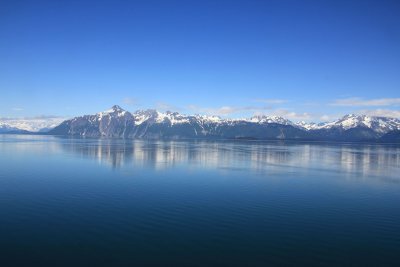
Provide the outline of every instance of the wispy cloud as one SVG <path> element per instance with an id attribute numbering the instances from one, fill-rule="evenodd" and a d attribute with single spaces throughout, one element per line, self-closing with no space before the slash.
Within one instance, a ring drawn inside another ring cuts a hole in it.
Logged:
<path id="1" fill-rule="evenodd" d="M 384 117 L 400 118 L 400 110 L 396 110 L 380 109 L 377 109 L 373 110 L 361 110 L 358 112 L 357 113 L 371 116 Z"/>
<path id="2" fill-rule="evenodd" d="M 335 120 L 343 116 L 343 114 L 325 114 L 315 118 L 315 122 L 319 122 L 319 121 L 323 122 L 327 122 Z"/>
<path id="3" fill-rule="evenodd" d="M 40 116 L 26 117 L 0 117 L 0 120 L 6 121 L 13 120 L 63 120 L 69 118 L 66 116 L 62 116 L 44 115 L 38 115 Z"/>
<path id="4" fill-rule="evenodd" d="M 285 109 L 275 109 L 269 111 L 268 114 L 260 113 L 261 112 L 256 112 L 255 115 L 273 115 L 283 117 L 292 120 L 309 120 L 315 117 L 311 114 L 306 112 L 302 113 L 299 113 Z"/>
<path id="5" fill-rule="evenodd" d="M 157 103 L 156 103 L 155 107 L 157 110 L 164 111 L 181 111 L 181 108 L 178 107 L 164 102 L 159 102 Z"/>
<path id="6" fill-rule="evenodd" d="M 267 110 L 269 110 L 272 108 L 269 106 L 223 106 L 214 108 L 206 107 L 200 107 L 193 105 L 191 105 L 187 107 L 189 111 L 196 113 L 212 115 L 225 116 L 246 112 L 259 112 Z"/>
<path id="7" fill-rule="evenodd" d="M 257 102 L 269 104 L 283 104 L 289 102 L 288 100 L 282 99 L 255 99 L 255 102 Z"/>
<path id="8" fill-rule="evenodd" d="M 127 97 L 123 99 L 123 103 L 126 105 L 127 105 L 131 106 L 136 105 L 138 104 L 138 100 L 135 98 L 129 97 Z"/>
<path id="9" fill-rule="evenodd" d="M 215 108 L 208 108 L 200 107 L 192 105 L 193 106 L 186 107 L 193 113 L 197 113 L 211 115 L 216 115 L 224 117 L 229 117 L 234 116 L 238 114 L 250 116 L 259 115 L 278 116 L 286 118 L 295 121 L 304 120 L 308 121 L 317 118 L 317 116 L 313 114 L 306 112 L 297 112 L 290 110 L 282 108 L 278 108 L 274 109 L 269 105 L 265 106 L 223 106 Z"/>
<path id="10" fill-rule="evenodd" d="M 365 99 L 357 97 L 352 97 L 354 98 L 350 98 L 338 99 L 332 102 L 330 105 L 335 106 L 393 106 L 400 105 L 400 98 L 385 98 L 369 99 Z"/>
<path id="11" fill-rule="evenodd" d="M 17 112 L 25 110 L 24 109 L 19 107 L 15 107 L 11 109 L 14 111 L 18 111 Z"/>

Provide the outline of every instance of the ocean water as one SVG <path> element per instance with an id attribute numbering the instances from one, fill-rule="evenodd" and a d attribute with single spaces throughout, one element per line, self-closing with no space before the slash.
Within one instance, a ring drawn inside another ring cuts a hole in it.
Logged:
<path id="1" fill-rule="evenodd" d="M 0 266 L 400 266 L 400 145 L 387 145 L 229 141 L 166 141 L 77 139 L 38 136 L 0 135 Z"/>

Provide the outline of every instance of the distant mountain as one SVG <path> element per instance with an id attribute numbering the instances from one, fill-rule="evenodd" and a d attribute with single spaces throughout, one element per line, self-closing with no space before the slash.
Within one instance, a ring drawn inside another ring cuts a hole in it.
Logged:
<path id="1" fill-rule="evenodd" d="M 323 123 L 317 124 L 317 123 L 301 121 L 294 124 L 296 125 L 296 126 L 305 130 L 310 130 L 319 129 L 320 127 L 321 126 L 325 124 Z"/>
<path id="2" fill-rule="evenodd" d="M 92 115 L 88 115 L 79 117 L 65 121 L 49 132 L 49 134 L 68 135 L 91 137 L 112 137 L 135 138 L 234 138 L 269 139 L 298 139 L 305 138 L 305 131 L 294 126 L 290 121 L 277 117 L 270 117 L 260 116 L 247 119 L 240 119 L 236 120 L 228 119 L 224 119 L 214 116 L 208 116 L 196 115 L 188 116 L 173 112 L 162 113 L 155 110 L 143 110 L 132 113 L 124 110 L 118 106 L 114 106 L 109 110 Z"/>
<path id="3" fill-rule="evenodd" d="M 55 127 L 65 120 L 65 118 L 53 117 L 37 117 L 35 118 L 24 118 L 20 119 L 16 118 L 0 118 L 0 133 L 11 132 L 19 132 L 23 133 L 34 132 L 46 132 Z"/>
<path id="4" fill-rule="evenodd" d="M 1 122 L 0 123 L 0 133 L 25 133 L 25 131 L 11 126 L 5 123 Z"/>
<path id="5" fill-rule="evenodd" d="M 270 124 L 272 123 L 284 125 L 289 125 L 294 126 L 295 124 L 289 120 L 286 119 L 282 117 L 276 116 L 268 116 L 262 115 L 260 116 L 254 116 L 251 118 L 245 121 L 257 123 L 262 124 Z"/>
<path id="6" fill-rule="evenodd" d="M 102 136 L 107 137 L 126 137 L 125 133 L 129 127 L 133 127 L 134 123 L 134 118 L 131 113 L 124 110 L 118 106 L 114 106 L 109 110 L 98 113 L 94 115 L 87 115 L 73 118 L 73 119 L 64 121 L 60 125 L 49 131 L 50 134 L 65 135 L 83 136 L 92 137 L 98 137 Z"/>
<path id="7" fill-rule="evenodd" d="M 340 128 L 344 130 L 347 130 L 358 127 L 371 129 L 375 132 L 383 134 L 388 132 L 400 129 L 400 120 L 394 118 L 380 117 L 375 117 L 363 115 L 357 115 L 351 114 L 345 116 L 338 120 L 333 122 L 323 124 L 318 127 L 320 129 L 325 129 Z"/>
<path id="8" fill-rule="evenodd" d="M 205 138 L 252 139 L 265 140 L 269 139 L 323 141 L 362 141 L 385 142 L 399 142 L 400 120 L 392 118 L 367 116 L 363 115 L 347 115 L 335 121 L 324 123 L 293 122 L 284 118 L 276 116 L 254 116 L 250 118 L 238 119 L 224 119 L 217 116 L 195 115 L 185 115 L 175 112 L 160 112 L 156 110 L 141 110 L 131 113 L 116 105 L 108 110 L 92 115 L 86 115 L 63 121 L 57 125 L 57 120 L 45 123 L 45 119 L 32 125 L 22 121 L 11 123 L 7 121 L 0 121 L 0 133 L 27 133 L 27 129 L 34 129 L 42 132 L 50 128 L 47 134 L 58 135 L 65 135 L 87 137 L 128 138 L 145 138 L 149 139 L 166 138 L 178 139 L 183 138 Z"/>
<path id="9" fill-rule="evenodd" d="M 374 141 L 379 140 L 384 135 L 390 132 L 400 130 L 400 120 L 394 118 L 380 117 L 374 117 L 370 116 L 349 114 L 337 120 L 332 122 L 316 124 L 315 123 L 308 124 L 306 123 L 297 125 L 302 127 L 309 132 L 311 139 L 316 140 L 350 141 Z"/>

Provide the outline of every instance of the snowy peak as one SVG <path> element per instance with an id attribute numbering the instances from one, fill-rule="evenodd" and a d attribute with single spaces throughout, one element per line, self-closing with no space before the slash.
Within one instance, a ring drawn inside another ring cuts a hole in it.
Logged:
<path id="1" fill-rule="evenodd" d="M 291 121 L 279 116 L 274 116 L 258 115 L 260 116 L 255 116 L 251 117 L 248 121 L 250 122 L 262 124 L 268 124 L 273 123 L 285 125 L 293 125 L 293 123 Z"/>
<path id="2" fill-rule="evenodd" d="M 177 112 L 165 111 L 167 112 L 160 112 L 154 109 L 141 110 L 131 113 L 125 110 L 118 105 L 114 105 L 109 109 L 93 115 L 88 115 L 77 117 L 66 121 L 62 118 L 49 118 L 43 117 L 32 119 L 0 119 L 0 132 L 7 132 L 18 130 L 23 130 L 35 132 L 39 131 L 43 132 L 56 127 L 62 123 L 65 127 L 73 126 L 72 132 L 76 130 L 85 128 L 81 135 L 93 134 L 91 131 L 97 127 L 106 135 L 111 133 L 112 136 L 120 134 L 119 130 L 114 132 L 109 129 L 133 128 L 138 130 L 145 129 L 155 124 L 160 124 L 156 127 L 171 127 L 175 125 L 181 125 L 186 124 L 184 128 L 193 127 L 195 133 L 199 128 L 203 132 L 209 132 L 211 128 L 214 130 L 220 127 L 244 127 L 247 122 L 265 127 L 269 124 L 275 124 L 288 126 L 292 126 L 298 130 L 308 131 L 338 129 L 348 130 L 354 128 L 367 128 L 372 130 L 379 136 L 395 130 L 400 130 L 400 120 L 395 118 L 377 117 L 362 115 L 348 114 L 337 120 L 332 122 L 316 124 L 302 121 L 295 123 L 289 120 L 279 116 L 274 116 L 260 115 L 245 119 L 230 119 L 207 115 L 184 115 Z M 141 125 L 145 127 L 138 127 Z"/>
<path id="3" fill-rule="evenodd" d="M 0 133 L 10 132 L 13 131 L 17 131 L 21 129 L 19 129 L 14 127 L 6 123 L 0 121 Z"/>
<path id="4" fill-rule="evenodd" d="M 377 117 L 362 115 L 348 114 L 339 119 L 339 120 L 324 124 L 320 128 L 326 129 L 333 128 L 341 128 L 346 130 L 357 127 L 362 127 L 371 129 L 379 133 L 385 133 L 394 130 L 400 130 L 400 120 L 393 118 L 381 117 Z"/>
<path id="5" fill-rule="evenodd" d="M 152 117 L 156 117 L 157 115 L 157 111 L 154 109 L 149 109 L 145 110 L 138 110 L 133 113 L 134 116 L 141 116 Z"/>
<path id="6" fill-rule="evenodd" d="M 322 125 L 320 124 L 319 124 L 311 122 L 300 121 L 300 122 L 295 123 L 295 126 L 308 130 L 320 129 L 318 128 Z"/>
<path id="7" fill-rule="evenodd" d="M 112 106 L 110 109 L 109 109 L 99 113 L 100 114 L 124 114 L 126 111 L 119 106 L 117 105 Z"/>
<path id="8" fill-rule="evenodd" d="M 194 117 L 200 122 L 203 123 L 219 123 L 224 121 L 221 117 L 217 116 L 203 115 L 196 114 Z"/>
<path id="9" fill-rule="evenodd" d="M 158 112 L 157 114 L 157 118 L 156 122 L 160 123 L 165 122 L 169 123 L 168 122 L 172 125 L 176 124 L 189 123 L 190 121 L 188 116 L 183 115 L 176 112 L 172 112 L 168 111 L 165 113 Z"/>
<path id="10" fill-rule="evenodd" d="M 32 118 L 8 118 L 0 119 L 0 127 L 2 132 L 13 130 L 11 131 L 15 131 L 20 130 L 32 132 L 43 132 L 53 128 L 57 126 L 66 119 L 65 118 L 57 117 L 36 117 Z"/>
<path id="11" fill-rule="evenodd" d="M 109 109 L 102 112 L 97 113 L 97 119 L 100 120 L 104 117 L 123 117 L 128 114 L 128 115 L 132 115 L 130 113 L 123 109 L 119 106 L 118 105 L 114 105 Z"/>
<path id="12" fill-rule="evenodd" d="M 113 105 L 111 108 L 112 110 L 117 111 L 124 111 L 124 109 L 123 109 L 118 105 Z"/>
<path id="13" fill-rule="evenodd" d="M 396 130 L 400 130 L 400 120 L 395 118 L 383 117 L 376 117 L 372 116 L 351 114 L 348 114 L 337 120 L 331 122 L 323 123 L 315 124 L 317 123 L 310 123 L 302 121 L 295 124 L 298 127 L 307 130 L 331 129 L 336 128 L 347 130 L 358 127 L 371 129 L 375 132 L 379 134 L 384 134 Z"/>
<path id="14" fill-rule="evenodd" d="M 114 106 L 110 109 L 93 115 L 80 116 L 64 122 L 49 132 L 51 134 L 85 136 L 84 137 L 152 138 L 213 138 L 268 139 L 348 141 L 378 141 L 387 133 L 400 129 L 400 123 L 398 119 L 349 114 L 333 122 L 319 124 L 304 122 L 295 123 L 282 117 L 261 115 L 245 119 L 232 119 L 203 115 L 184 115 L 177 112 L 160 112 L 154 109 L 140 110 L 133 113 L 124 110 L 118 106 Z M 353 131 L 345 131 L 353 128 Z"/>
<path id="15" fill-rule="evenodd" d="M 168 111 L 164 113 L 153 109 L 149 109 L 147 110 L 139 110 L 134 113 L 133 114 L 135 122 L 135 125 L 139 125 L 147 121 L 149 121 L 153 123 L 170 123 L 171 125 L 185 123 L 189 123 L 190 121 L 190 116 L 186 116 L 178 113 L 179 112 L 174 112 Z"/>
<path id="16" fill-rule="evenodd" d="M 147 121 L 154 121 L 156 117 L 157 119 L 158 113 L 156 110 L 152 109 L 147 109 L 149 110 L 139 110 L 135 112 L 132 114 L 134 118 L 134 124 L 136 125 L 140 125 L 143 123 Z"/>
<path id="17" fill-rule="evenodd" d="M 377 117 L 364 115 L 348 114 L 339 119 L 338 120 L 326 123 L 321 123 L 317 124 L 315 123 L 299 122 L 295 124 L 297 126 L 306 130 L 330 129 L 335 128 L 339 128 L 345 130 L 347 130 L 358 127 L 371 129 L 377 133 L 382 134 L 395 130 L 400 130 L 400 120 L 395 118 L 383 117 Z"/>

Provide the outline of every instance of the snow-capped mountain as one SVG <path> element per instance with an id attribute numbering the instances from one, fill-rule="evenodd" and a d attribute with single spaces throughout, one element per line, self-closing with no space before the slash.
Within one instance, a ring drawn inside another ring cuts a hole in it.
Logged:
<path id="1" fill-rule="evenodd" d="M 112 117 L 123 117 L 127 112 L 119 106 L 118 105 L 114 105 L 114 106 L 107 110 L 102 112 L 97 113 L 97 114 L 100 120 L 103 117 L 111 116 Z"/>
<path id="2" fill-rule="evenodd" d="M 259 123 L 261 124 L 266 123 L 273 123 L 285 125 L 294 125 L 293 121 L 292 123 L 291 121 L 279 116 L 270 116 L 261 115 L 257 116 L 254 116 L 247 120 L 250 122 Z"/>
<path id="3" fill-rule="evenodd" d="M 0 121 L 0 133 L 16 132 L 20 131 L 22 131 L 17 128 L 11 126 L 6 123 Z"/>
<path id="4" fill-rule="evenodd" d="M 180 114 L 176 112 L 172 112 L 168 111 L 165 113 L 149 109 L 151 110 L 144 110 L 136 111 L 133 115 L 135 118 L 135 125 L 139 125 L 146 121 L 150 121 L 154 123 L 162 123 L 167 122 L 171 124 L 172 125 L 185 123 L 189 123 L 192 116 L 185 116 Z"/>
<path id="5" fill-rule="evenodd" d="M 281 117 L 264 115 L 241 119 L 225 119 L 217 116 L 197 115 L 184 115 L 177 112 L 160 112 L 153 109 L 141 110 L 131 113 L 116 105 L 108 110 L 91 115 L 86 115 L 67 120 L 60 123 L 61 118 L 26 120 L 14 120 L 0 121 L 0 132 L 37 131 L 42 131 L 47 128 L 54 128 L 47 133 L 57 135 L 66 135 L 90 137 L 147 138 L 203 138 L 278 139 L 344 141 L 371 141 L 378 140 L 387 134 L 386 139 L 395 141 L 400 131 L 400 120 L 393 118 L 367 116 L 350 114 L 332 122 L 324 123 L 293 122 Z"/>
<path id="6" fill-rule="evenodd" d="M 49 130 L 57 126 L 66 119 L 65 118 L 55 117 L 39 117 L 37 118 L 25 118 L 21 119 L 13 118 L 6 118 L 0 119 L 0 131 L 3 132 L 11 132 L 9 131 L 15 132 L 19 131 L 40 132 L 44 132 Z"/>
<path id="7" fill-rule="evenodd" d="M 75 118 L 65 121 L 48 133 L 52 134 L 73 135 L 91 137 L 113 137 L 136 138 L 211 138 L 259 138 L 264 139 L 301 138 L 304 134 L 302 130 L 292 126 L 291 122 L 279 117 L 274 117 L 260 116 L 247 119 L 241 119 L 237 120 L 229 119 L 225 119 L 215 116 L 193 115 L 183 115 L 176 112 L 161 112 L 154 110 L 140 110 L 133 113 L 124 110 L 118 106 L 114 106 L 110 109 L 93 115 L 87 115 Z"/>
<path id="8" fill-rule="evenodd" d="M 400 130 L 400 120 L 395 118 L 383 117 L 377 117 L 362 115 L 348 114 L 339 119 L 335 121 L 324 123 L 315 124 L 317 123 L 298 122 L 296 125 L 307 130 L 332 129 L 334 128 L 338 129 L 347 130 L 359 127 L 363 128 L 367 128 L 372 130 L 377 133 L 382 134 L 392 131 L 396 130 Z"/>
<path id="9" fill-rule="evenodd" d="M 324 124 L 319 124 L 311 122 L 300 121 L 300 122 L 295 123 L 296 126 L 300 128 L 302 128 L 306 130 L 313 130 L 318 129 Z"/>
<path id="10" fill-rule="evenodd" d="M 59 125 L 53 129 L 48 132 L 54 134 L 75 135 L 93 137 L 98 136 L 117 137 L 124 136 L 127 127 L 133 127 L 134 123 L 134 118 L 132 114 L 115 105 L 111 109 L 92 115 L 86 115 L 67 120 L 63 122 Z"/>
<path id="11" fill-rule="evenodd" d="M 327 123 L 320 126 L 320 129 L 341 128 L 346 130 L 358 127 L 363 127 L 371 129 L 378 133 L 386 133 L 390 131 L 396 130 L 400 130 L 400 120 L 394 118 L 382 117 L 374 117 L 370 116 L 362 115 L 349 114 L 339 119 L 339 120 Z"/>

